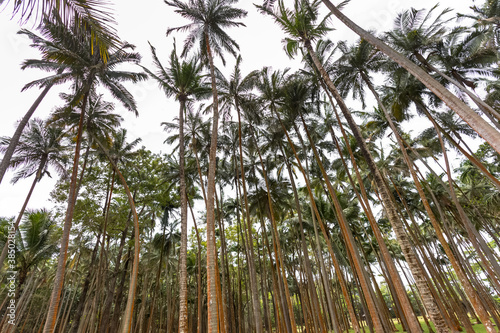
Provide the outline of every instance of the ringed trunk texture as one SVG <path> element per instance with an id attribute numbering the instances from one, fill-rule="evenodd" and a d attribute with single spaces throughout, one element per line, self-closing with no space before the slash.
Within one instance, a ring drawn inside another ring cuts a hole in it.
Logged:
<path id="1" fill-rule="evenodd" d="M 434 228 L 437 236 L 456 273 L 461 284 L 474 309 L 485 326 L 487 332 L 495 332 L 495 331 L 489 318 L 489 314 L 479 299 L 479 295 L 472 285 L 471 281 L 467 279 L 466 273 L 457 260 L 442 232 L 437 220 L 429 204 L 411 161 L 402 142 L 398 132 L 394 125 L 386 108 L 379 102 L 385 114 L 391 128 L 395 135 L 409 169 L 410 173 L 412 177 L 425 209 Z"/>

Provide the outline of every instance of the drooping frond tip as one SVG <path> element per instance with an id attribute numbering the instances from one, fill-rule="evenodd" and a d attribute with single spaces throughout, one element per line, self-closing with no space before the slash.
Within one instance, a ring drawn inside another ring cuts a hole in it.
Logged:
<path id="1" fill-rule="evenodd" d="M 273 7 L 276 0 L 264 0 L 261 6 L 258 6 L 270 11 Z M 339 9 L 341 9 L 347 5 L 350 1 L 351 0 L 345 0 L 336 6 Z"/>
<path id="2" fill-rule="evenodd" d="M 260 6 L 268 10 L 272 9 L 274 4 L 277 1 L 275 0 L 264 0 L 262 6 Z"/>

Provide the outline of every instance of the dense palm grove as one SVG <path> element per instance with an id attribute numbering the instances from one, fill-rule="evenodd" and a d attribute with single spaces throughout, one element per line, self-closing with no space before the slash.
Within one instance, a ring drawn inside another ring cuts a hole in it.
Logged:
<path id="1" fill-rule="evenodd" d="M 27 20 L 36 11 L 39 29 L 20 31 L 40 53 L 40 58 L 24 60 L 22 67 L 46 71 L 46 76 L 25 85 L 25 89 L 39 87 L 40 95 L 19 123 L 13 136 L 0 138 L 0 181 L 33 180 L 17 217 L 0 217 L 0 332 L 391 332 L 497 332 L 500 325 L 500 86 L 499 82 L 500 0 L 472 4 L 468 13 L 456 13 L 438 6 L 421 10 L 410 8 L 397 14 L 392 31 L 367 32 L 342 15 L 342 7 L 325 0 L 264 1 L 257 5 L 263 20 L 272 20 L 283 33 L 284 52 L 291 58 L 302 59 L 302 69 L 264 67 L 244 74 L 237 40 L 232 39 L 230 30 L 244 25 L 247 13 L 233 0 L 164 0 L 174 15 L 181 15 L 187 24 L 168 28 L 167 34 L 184 38 L 182 50 L 173 46 L 171 54 L 159 54 L 151 44 L 152 63 L 140 63 L 141 55 L 108 28 L 113 16 L 92 2 L 19 1 L 14 4 L 14 14 Z M 153 153 L 126 132 L 119 109 L 140 113 L 129 86 L 148 79 L 156 82 L 167 98 L 178 102 L 178 116 L 163 123 L 169 154 Z M 38 210 L 30 209 L 30 199 L 45 176 L 60 177 L 50 195 L 53 206 Z M 53 86 L 61 84 L 69 86 L 47 119 L 39 119 L 34 112 Z M 334 15 L 361 37 L 354 43 L 330 40 Z M 235 66 L 218 68 L 213 61 L 235 56 Z"/>

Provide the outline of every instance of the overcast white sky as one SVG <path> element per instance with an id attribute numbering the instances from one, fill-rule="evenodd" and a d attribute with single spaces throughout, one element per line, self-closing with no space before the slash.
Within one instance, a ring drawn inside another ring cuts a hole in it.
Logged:
<path id="1" fill-rule="evenodd" d="M 20 64 L 24 59 L 39 58 L 38 52 L 30 47 L 28 38 L 16 34 L 20 27 L 16 20 L 10 20 L 10 10 L 0 11 L 0 45 L 2 45 L 0 68 L 0 136 L 10 136 L 14 133 L 16 121 L 22 117 L 41 91 L 35 88 L 21 94 L 21 88 L 28 82 L 45 76 L 46 73 L 35 70 L 20 71 Z M 118 33 L 121 39 L 137 46 L 136 50 L 143 55 L 142 65 L 153 68 L 148 44 L 149 40 L 157 49 L 157 53 L 166 66 L 173 43 L 173 36 L 165 37 L 166 29 L 187 23 L 161 0 L 149 0 L 138 3 L 134 1 L 114 1 L 115 13 Z M 272 66 L 276 68 L 293 67 L 299 63 L 290 61 L 283 51 L 281 41 L 284 35 L 271 19 L 257 12 L 251 1 L 242 0 L 237 6 L 248 10 L 248 15 L 243 21 L 247 27 L 230 30 L 229 34 L 240 44 L 240 49 L 243 59 L 242 69 L 244 74 L 264 66 Z M 152 80 L 134 86 L 130 86 L 130 90 L 137 100 L 139 108 L 139 117 L 133 116 L 117 103 L 117 110 L 125 119 L 123 127 L 128 129 L 130 140 L 141 137 L 145 146 L 154 152 L 166 151 L 166 147 L 162 144 L 166 136 L 159 124 L 163 121 L 172 121 L 179 109 L 174 101 L 168 101 Z M 362 0 L 352 0 L 343 11 L 363 28 L 375 30 L 379 32 L 389 30 L 397 13 L 412 6 L 418 9 L 433 7 L 437 2 L 432 0 L 384 1 Z M 9 182 L 13 172 L 9 172 L 0 186 L 0 216 L 12 216 L 17 215 L 33 179 L 21 180 L 13 187 Z M 45 177 L 37 186 L 28 207 L 33 208 L 49 207 L 48 196 L 56 180 Z M 33 116 L 45 119 L 54 107 L 60 106 L 59 92 L 65 91 L 68 87 L 58 87 L 52 89 Z M 338 20 L 332 18 L 332 24 L 336 29 L 327 36 L 333 40 L 354 40 L 358 38 Z M 468 8 L 474 2 L 465 0 L 441 0 L 440 8 L 450 7 L 461 13 L 470 12 Z M 226 72 L 229 73 L 234 63 L 228 54 Z M 182 46 L 183 36 L 177 36 L 178 49 Z M 32 26 L 27 25 L 23 27 L 33 30 Z"/>

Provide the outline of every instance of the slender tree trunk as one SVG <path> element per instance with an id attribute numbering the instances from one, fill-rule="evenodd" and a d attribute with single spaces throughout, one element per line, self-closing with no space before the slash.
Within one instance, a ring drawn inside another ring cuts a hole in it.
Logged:
<path id="1" fill-rule="evenodd" d="M 189 200 L 186 200 L 189 206 L 195 229 L 197 240 L 198 245 L 197 260 L 197 269 L 198 267 L 197 276 L 197 333 L 201 333 L 202 325 L 202 304 L 203 296 L 201 290 L 202 285 L 201 256 L 201 238 L 197 226 L 195 217 Z"/>
<path id="2" fill-rule="evenodd" d="M 208 323 L 208 333 L 216 333 L 218 330 L 218 308 L 216 295 L 217 291 L 216 280 L 216 255 L 215 232 L 215 217 L 214 204 L 215 182 L 216 160 L 219 112 L 218 107 L 218 103 L 217 90 L 215 78 L 215 68 L 213 62 L 212 52 L 210 48 L 210 43 L 207 30 L 204 34 L 206 42 L 210 67 L 211 81 L 213 97 L 213 108 L 211 140 L 210 144 L 208 177 L 207 182 L 207 201 L 206 205 L 207 227 L 207 289 Z"/>
<path id="3" fill-rule="evenodd" d="M 113 167 L 114 172 L 118 175 L 127 196 L 132 213 L 134 224 L 134 257 L 131 276 L 129 286 L 128 296 L 123 320 L 120 328 L 121 333 L 129 333 L 132 325 L 132 320 L 137 282 L 139 263 L 140 246 L 139 227 L 139 223 L 133 196 L 132 195 L 125 179 L 107 150 L 98 139 L 94 137 L 94 139 L 99 145 L 101 149 L 105 154 Z"/>
<path id="4" fill-rule="evenodd" d="M 494 109 L 475 95 L 460 82 L 457 80 L 447 75 L 428 62 L 420 53 L 416 52 L 414 54 L 418 60 L 424 64 L 433 71 L 450 82 L 472 99 L 477 106 L 487 115 L 489 114 L 495 116 L 496 120 L 489 117 L 493 124 L 500 130 L 500 114 Z"/>
<path id="5" fill-rule="evenodd" d="M 257 333 L 262 333 L 262 320 L 260 308 L 260 302 L 258 294 L 258 288 L 255 267 L 255 262 L 253 244 L 253 234 L 249 212 L 246 183 L 245 173 L 243 161 L 242 137 L 240 108 L 236 101 L 236 107 L 238 118 L 238 139 L 239 149 L 240 167 L 245 207 L 245 211 L 247 222 L 248 245 L 249 263 L 248 261 L 249 269 L 249 274 L 250 286 L 252 297 L 253 314 L 256 330 Z"/>
<path id="6" fill-rule="evenodd" d="M 188 308 L 187 299 L 188 301 L 187 274 L 187 200 L 185 174 L 185 166 L 184 131 L 184 117 L 185 101 L 183 95 L 178 99 L 180 100 L 179 121 L 179 167 L 180 189 L 181 213 L 181 240 L 179 258 L 179 333 L 188 333 Z"/>
<path id="7" fill-rule="evenodd" d="M 316 291 L 314 285 L 314 279 L 312 273 L 311 265 L 306 242 L 305 238 L 304 229 L 302 218 L 302 213 L 295 183 L 289 162 L 280 143 L 280 148 L 283 155 L 285 159 L 285 162 L 292 187 L 294 197 L 294 201 L 297 208 L 297 215 L 298 219 L 301 238 L 301 245 L 304 258 L 305 269 L 307 277 L 308 286 L 310 290 L 314 311 L 317 316 L 321 317 L 321 312 L 319 309 L 319 302 Z M 335 317 L 331 303 L 331 299 L 327 298 L 329 300 L 328 307 L 329 311 L 335 333 L 339 333 L 339 329 Z M 323 332 L 327 328 L 322 327 Z M 325 288 L 328 288 L 325 282 Z M 322 273 L 321 276 L 325 276 Z"/>
<path id="8" fill-rule="evenodd" d="M 116 283 L 118 277 L 120 264 L 128 230 L 130 220 L 132 212 L 130 211 L 126 226 L 122 233 L 118 253 L 116 258 L 114 271 L 112 275 L 111 280 L 107 286 L 107 291 L 102 315 L 101 316 L 101 324 L 100 333 L 105 333 L 109 331 L 110 325 L 110 318 Z"/>
<path id="9" fill-rule="evenodd" d="M 417 190 L 427 213 L 436 233 L 436 235 L 453 267 L 468 297 L 486 328 L 487 332 L 495 332 L 495 331 L 489 318 L 489 315 L 482 304 L 478 294 L 471 283 L 467 278 L 464 270 L 457 260 L 442 232 L 441 228 L 430 206 L 414 169 L 413 164 L 409 157 L 407 152 L 402 142 L 398 132 L 393 123 L 390 115 L 383 105 L 381 105 L 391 128 L 395 135 L 402 152 L 404 158 L 407 164 Z"/>
<path id="10" fill-rule="evenodd" d="M 77 134 L 77 139 L 74 158 L 68 198 L 68 203 L 62 237 L 60 251 L 53 289 L 51 294 L 49 306 L 44 328 L 43 333 L 51 333 L 54 331 L 59 305 L 61 292 L 63 287 L 64 277 L 70 233 L 76 200 L 77 178 L 81 143 L 84 117 L 89 95 L 90 88 L 89 86 L 84 94 Z"/>

